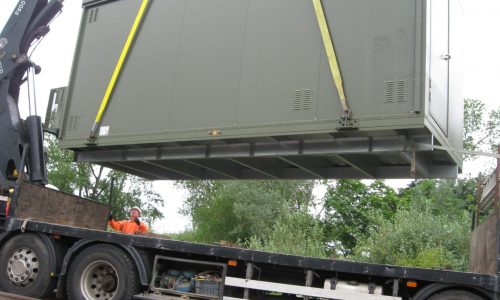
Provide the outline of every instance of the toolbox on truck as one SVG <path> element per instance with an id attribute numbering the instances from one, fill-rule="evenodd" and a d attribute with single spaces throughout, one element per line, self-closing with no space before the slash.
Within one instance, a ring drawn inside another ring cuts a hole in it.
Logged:
<path id="1" fill-rule="evenodd" d="M 462 131 L 463 101 L 461 92 L 460 5 L 454 1 L 390 0 L 323 1 L 323 12 L 316 10 L 312 0 L 225 0 L 203 1 L 188 0 L 150 1 L 145 6 L 143 1 L 84 1 L 84 11 L 69 86 L 57 91 L 59 144 L 76 152 L 77 161 L 89 161 L 151 179 L 396 178 L 407 178 L 414 174 L 419 178 L 454 177 L 461 171 L 462 157 L 451 149 L 462 147 Z M 332 75 L 335 70 L 325 51 L 330 45 L 335 52 L 343 84 L 338 89 Z M 345 95 L 348 113 L 341 104 L 341 89 Z M 331 37 L 331 44 L 322 37 L 324 32 Z M 445 147 L 437 151 L 433 146 Z"/>
<path id="2" fill-rule="evenodd" d="M 227 265 L 222 263 L 208 262 L 204 261 L 184 259 L 157 255 L 154 260 L 152 281 L 149 288 L 157 294 L 166 295 L 175 295 L 191 299 L 222 299 L 224 288 L 224 280 L 227 270 Z"/>
<path id="3" fill-rule="evenodd" d="M 221 282 L 220 280 L 212 279 L 197 279 L 193 282 L 195 282 L 195 293 L 198 294 L 209 295 L 214 296 L 218 296 L 220 295 L 221 287 Z"/>

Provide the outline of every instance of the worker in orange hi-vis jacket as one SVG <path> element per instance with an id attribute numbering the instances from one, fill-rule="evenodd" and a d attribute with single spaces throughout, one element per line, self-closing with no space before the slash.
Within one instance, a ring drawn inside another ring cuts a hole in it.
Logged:
<path id="1" fill-rule="evenodd" d="M 111 227 L 117 231 L 128 234 L 139 234 L 148 232 L 148 227 L 145 223 L 140 221 L 141 211 L 138 207 L 134 207 L 130 209 L 130 219 L 128 220 L 116 221 L 114 218 L 112 213 L 110 213 L 108 223 Z"/>

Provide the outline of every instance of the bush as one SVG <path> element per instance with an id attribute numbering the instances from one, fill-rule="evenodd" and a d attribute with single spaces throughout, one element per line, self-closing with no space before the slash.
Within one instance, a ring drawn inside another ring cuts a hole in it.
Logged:
<path id="1" fill-rule="evenodd" d="M 412 209 L 398 211 L 395 216 L 394 221 L 388 221 L 382 218 L 378 218 L 378 225 L 371 229 L 367 238 L 359 242 L 354 254 L 350 259 L 361 261 L 386 264 L 400 264 L 404 265 L 429 268 L 433 267 L 451 269 L 458 271 L 466 271 L 468 266 L 469 245 L 470 233 L 469 229 L 470 219 L 466 212 L 453 219 L 442 215 L 434 215 L 428 211 L 420 211 Z"/>
<path id="2" fill-rule="evenodd" d="M 287 216 L 283 217 L 277 222 L 268 236 L 252 236 L 246 246 L 252 249 L 266 251 L 289 254 L 302 256 L 319 257 L 327 257 L 323 234 L 323 229 L 318 220 L 315 219 L 305 212 L 296 212 Z"/>

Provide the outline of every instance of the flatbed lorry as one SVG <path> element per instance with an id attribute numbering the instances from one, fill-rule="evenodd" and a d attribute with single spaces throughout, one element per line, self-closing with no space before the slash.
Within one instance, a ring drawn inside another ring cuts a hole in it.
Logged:
<path id="1" fill-rule="evenodd" d="M 0 36 L 0 187 L 0 222 L 0 291 L 27 297 L 42 298 L 55 295 L 59 299 L 228 299 L 362 299 L 411 299 L 415 300 L 460 299 L 500 299 L 498 274 L 458 272 L 315 258 L 179 241 L 153 236 L 127 235 L 105 231 L 109 206 L 43 187 L 47 182 L 43 150 L 42 124 L 39 117 L 31 116 L 25 121 L 20 119 L 18 109 L 19 89 L 29 68 L 39 72 L 39 67 L 26 56 L 30 45 L 48 32 L 48 24 L 62 8 L 62 1 L 19 1 Z M 232 179 L 265 176 L 276 178 L 323 176 L 329 178 L 342 176 L 336 170 L 323 172 L 295 157 L 307 153 L 304 149 L 326 157 L 330 148 L 342 144 L 341 151 L 333 151 L 337 160 L 330 169 L 343 168 L 345 177 L 375 176 L 398 171 L 398 175 L 411 171 L 418 176 L 450 175 L 457 171 L 458 160 L 447 153 L 431 154 L 414 143 L 422 136 L 425 141 L 430 135 L 426 129 L 384 129 L 393 133 L 411 137 L 412 142 L 396 136 L 380 140 L 381 130 L 365 138 L 355 137 L 356 127 L 363 128 L 365 119 L 354 120 L 346 108 L 333 134 L 348 129 L 344 136 L 333 136 L 334 140 L 314 139 L 319 130 L 306 134 L 306 139 L 266 139 L 264 144 L 246 139 L 233 144 L 230 139 L 218 149 L 231 149 L 250 144 L 251 156 L 267 147 L 271 154 L 267 153 L 264 159 L 278 153 L 286 163 L 280 172 L 275 172 L 256 161 L 232 158 L 233 162 L 252 170 L 232 173 L 229 165 L 221 169 L 210 163 L 210 158 L 223 156 L 209 143 L 193 145 L 205 151 L 204 161 L 192 161 L 178 153 L 183 161 L 205 169 L 182 173 L 171 165 L 163 167 L 163 174 L 183 174 L 208 179 L 215 173 L 224 178 L 232 174 L 248 174 Z M 125 158 L 121 168 L 159 177 L 132 161 L 140 153 L 150 156 L 151 142 L 130 155 L 131 151 L 106 142 L 106 130 L 93 130 L 87 144 L 78 146 L 76 141 L 66 141 L 83 156 L 87 145 L 101 164 L 106 164 L 106 155 L 113 155 L 111 166 L 118 167 L 116 153 Z M 98 10 L 100 4 L 120 5 L 136 1 L 84 1 L 86 12 L 83 18 L 85 24 L 95 23 L 106 9 Z M 367 145 L 383 164 L 373 170 L 346 153 L 355 153 Z M 299 110 L 307 106 L 308 90 L 297 96 Z M 157 159 L 170 154 L 168 144 L 166 148 L 156 148 Z M 176 151 L 194 146 L 176 140 Z M 220 136 L 222 130 L 215 128 L 208 133 L 215 139 Z M 78 115 L 72 114 L 71 128 L 76 128 Z M 401 81 L 401 93 L 406 91 L 405 81 Z M 431 137 L 433 141 L 444 143 L 444 139 Z M 158 1 L 151 2 L 163 5 L 168 2 Z M 321 10 L 315 10 L 320 21 Z M 393 83 L 388 82 L 385 87 L 390 89 Z M 393 157 L 395 153 L 401 155 L 398 160 Z M 422 6 L 427 1 L 415 1 Z M 413 111 L 412 116 L 417 119 L 418 113 Z M 293 156 L 287 158 L 285 149 Z M 406 95 L 400 94 L 402 103 Z M 306 148 L 312 143 L 314 149 Z"/>

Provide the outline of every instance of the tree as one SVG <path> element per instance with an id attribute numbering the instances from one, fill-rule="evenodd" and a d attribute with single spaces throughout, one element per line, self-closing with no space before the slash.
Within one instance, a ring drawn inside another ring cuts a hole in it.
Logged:
<path id="1" fill-rule="evenodd" d="M 224 240 L 235 243 L 248 241 L 252 237 L 259 238 L 270 234 L 276 223 L 283 215 L 291 211 L 307 210 L 311 202 L 313 181 L 189 181 L 179 182 L 181 187 L 187 189 L 190 195 L 185 203 L 181 213 L 192 218 L 195 240 L 202 242 L 215 242 Z"/>
<path id="2" fill-rule="evenodd" d="M 418 210 L 430 209 L 433 215 L 442 215 L 451 218 L 462 215 L 465 211 L 471 218 L 475 210 L 476 178 L 464 178 L 460 179 L 431 179 L 419 180 L 415 182 L 410 186 L 400 192 L 401 199 L 412 207 Z"/>
<path id="3" fill-rule="evenodd" d="M 53 184 L 60 190 L 67 193 L 74 194 L 103 203 L 111 205 L 112 212 L 119 220 L 128 217 L 128 210 L 132 207 L 137 206 L 141 208 L 143 219 L 150 223 L 163 216 L 160 210 L 164 203 L 159 194 L 153 191 L 151 182 L 124 173 L 88 163 L 77 163 L 73 162 L 73 155 L 71 151 L 67 150 L 62 150 L 58 147 L 56 138 L 47 135 L 46 139 L 47 159 L 47 163 L 49 183 Z M 112 192 L 113 200 L 110 202 L 111 186 L 111 180 L 114 179 L 114 186 Z"/>
<path id="4" fill-rule="evenodd" d="M 496 145 L 500 143 L 500 109 L 492 110 L 487 113 L 485 104 L 479 100 L 475 99 L 465 99 L 464 106 L 464 149 L 471 150 L 476 150 L 480 149 L 497 152 Z"/>
<path id="5" fill-rule="evenodd" d="M 348 255 L 352 254 L 358 241 L 366 236 L 373 225 L 372 215 L 374 211 L 378 211 L 386 219 L 392 219 L 398 208 L 406 203 L 399 200 L 396 192 L 391 188 L 384 184 L 382 180 L 377 180 L 369 185 L 365 185 L 361 180 L 347 180 L 343 179 L 327 185 L 327 191 L 324 200 L 324 218 L 325 234 L 332 246 L 331 252 L 339 252 L 344 255 Z"/>
<path id="6" fill-rule="evenodd" d="M 470 219 L 466 212 L 452 220 L 446 216 L 432 214 L 430 208 L 424 211 L 413 208 L 399 210 L 392 221 L 380 217 L 376 226 L 371 227 L 365 239 L 359 240 L 351 260 L 362 261 L 374 263 L 391 264 L 431 268 L 438 267 L 460 271 L 468 270 L 468 252 L 470 232 Z"/>
<path id="7" fill-rule="evenodd" d="M 388 219 L 380 213 L 373 216 L 374 226 L 370 227 L 367 235 L 359 240 L 352 259 L 376 263 L 393 264 L 422 267 L 437 267 L 465 271 L 468 266 L 468 252 L 470 232 L 471 216 L 473 212 L 475 185 L 475 179 L 468 179 L 448 180 L 422 180 L 401 191 L 401 198 L 409 200 L 408 207 L 399 208 L 393 219 Z"/>

